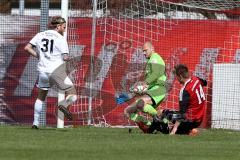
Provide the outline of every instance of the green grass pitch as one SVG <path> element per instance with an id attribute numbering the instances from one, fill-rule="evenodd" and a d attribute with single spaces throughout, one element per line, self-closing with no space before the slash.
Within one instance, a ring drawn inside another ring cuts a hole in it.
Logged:
<path id="1" fill-rule="evenodd" d="M 151 135 L 143 134 L 137 129 L 133 129 L 131 134 L 128 133 L 128 129 L 106 128 L 85 127 L 60 129 L 49 128 L 45 128 L 38 130 L 33 130 L 25 126 L 0 126 L 0 160 L 81 160 L 240 160 L 240 132 L 236 131 L 222 130 L 203 130 L 197 137 L 185 136 L 172 136 L 160 134 L 153 134 Z"/>

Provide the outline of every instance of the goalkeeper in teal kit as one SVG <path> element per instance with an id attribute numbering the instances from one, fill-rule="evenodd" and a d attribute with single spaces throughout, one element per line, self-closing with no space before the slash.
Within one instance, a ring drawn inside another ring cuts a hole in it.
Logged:
<path id="1" fill-rule="evenodd" d="M 137 123 L 137 124 L 141 130 L 145 133 L 148 131 L 148 127 L 151 125 L 151 121 L 148 120 L 144 117 L 138 114 L 140 112 L 146 113 L 154 118 L 157 114 L 157 110 L 156 110 L 160 103 L 164 100 L 166 93 L 166 88 L 165 83 L 166 79 L 165 70 L 165 63 L 161 56 L 158 53 L 154 52 L 154 47 L 151 42 L 146 42 L 143 46 L 143 53 L 146 57 L 147 58 L 147 62 L 145 70 L 144 81 L 135 83 L 132 88 L 133 92 L 140 96 L 136 99 L 136 101 L 131 104 L 127 107 L 125 108 L 124 113 L 125 117 L 126 117 Z M 139 85 L 141 85 L 141 88 L 147 88 L 146 90 L 140 91 L 139 90 Z"/>

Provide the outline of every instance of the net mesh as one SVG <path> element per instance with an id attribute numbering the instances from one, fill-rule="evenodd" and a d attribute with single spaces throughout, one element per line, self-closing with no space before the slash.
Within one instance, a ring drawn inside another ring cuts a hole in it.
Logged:
<path id="1" fill-rule="evenodd" d="M 209 81 L 209 84 L 205 91 L 207 95 L 207 108 L 204 126 L 210 126 L 211 122 L 212 102 L 212 71 L 214 63 L 238 63 L 239 59 L 239 11 L 240 1 L 212 0 L 208 1 L 188 0 L 171 0 L 167 1 L 159 0 L 146 0 L 116 1 L 97 0 L 97 19 L 96 48 L 95 58 L 103 63 L 95 69 L 99 74 L 94 82 L 94 87 L 97 91 L 94 97 L 92 120 L 97 123 L 100 122 L 106 122 L 112 125 L 127 125 L 130 123 L 121 117 L 123 109 L 129 104 L 117 105 L 109 99 L 114 99 L 113 95 L 120 91 L 127 91 L 129 87 L 135 82 L 140 79 L 142 75 L 137 71 L 142 71 L 144 67 L 145 59 L 142 55 L 141 47 L 145 41 L 152 41 L 156 49 L 166 62 L 166 70 L 168 78 L 168 94 L 166 99 L 161 106 L 163 108 L 178 109 L 178 95 L 180 87 L 176 82 L 171 72 L 175 64 L 180 63 L 184 63 L 188 65 L 194 74 Z M 88 100 L 82 101 L 83 97 L 77 102 L 74 108 L 85 107 L 78 110 L 77 114 L 82 116 L 81 119 L 86 121 L 89 110 L 88 105 Z M 91 20 L 81 19 L 82 23 L 91 25 Z M 90 52 L 89 48 L 85 48 L 83 52 L 88 56 Z M 74 13 L 73 17 L 85 17 L 80 11 L 78 16 Z M 89 45 L 87 40 L 80 40 L 82 44 Z M 111 83 L 112 86 L 104 85 L 101 83 Z M 75 5 L 74 8 L 83 8 L 85 7 Z M 81 70 L 80 79 L 84 77 Z M 86 32 L 83 28 L 80 32 Z M 108 91 L 110 95 L 103 92 Z M 84 64 L 79 63 L 79 67 Z M 91 2 L 88 7 L 93 5 Z M 106 99 L 110 101 L 107 104 Z M 83 115 L 86 115 L 84 119 Z"/>
<path id="2" fill-rule="evenodd" d="M 215 10 L 221 10 L 219 11 L 224 10 L 222 11 L 226 10 L 229 10 L 237 8 L 239 8 L 239 1 L 235 0 L 227 0 L 229 1 L 223 0 L 188 0 L 182 3 L 185 5 L 187 5 L 197 8 L 203 8 Z"/>

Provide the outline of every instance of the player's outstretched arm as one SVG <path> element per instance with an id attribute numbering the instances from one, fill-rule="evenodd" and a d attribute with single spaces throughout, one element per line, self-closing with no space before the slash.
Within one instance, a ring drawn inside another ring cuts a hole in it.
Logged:
<path id="1" fill-rule="evenodd" d="M 165 71 L 165 67 L 163 65 L 156 63 L 151 63 L 150 66 L 151 64 L 152 71 L 153 72 L 149 73 L 147 77 L 146 76 L 144 81 L 148 84 L 150 84 L 157 80 L 160 76 L 164 75 Z"/>
<path id="2" fill-rule="evenodd" d="M 178 121 L 176 121 L 174 125 L 172 131 L 171 129 L 170 135 L 175 135 L 179 125 L 180 125 L 180 122 Z"/>
<path id="3" fill-rule="evenodd" d="M 25 47 L 24 50 L 25 48 L 25 52 L 26 51 L 31 55 L 34 57 L 38 58 L 39 60 L 39 55 L 37 53 L 33 48 L 32 44 L 28 43 Z"/>

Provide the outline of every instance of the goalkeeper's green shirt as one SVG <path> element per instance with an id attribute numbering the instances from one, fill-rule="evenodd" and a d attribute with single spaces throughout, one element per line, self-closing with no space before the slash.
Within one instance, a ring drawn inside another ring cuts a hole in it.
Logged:
<path id="1" fill-rule="evenodd" d="M 147 62 L 145 72 L 145 81 L 149 86 L 149 87 L 157 85 L 165 85 L 166 78 L 165 69 L 165 63 L 161 56 L 160 55 L 156 53 L 152 53 L 152 55 L 147 60 Z"/>

